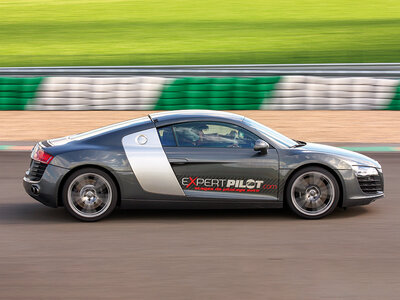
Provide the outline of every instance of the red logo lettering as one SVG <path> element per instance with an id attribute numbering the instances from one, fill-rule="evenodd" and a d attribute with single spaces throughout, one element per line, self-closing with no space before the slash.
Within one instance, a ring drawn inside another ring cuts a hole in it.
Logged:
<path id="1" fill-rule="evenodd" d="M 197 186 L 195 182 L 195 180 L 199 177 L 195 177 L 193 180 L 190 176 L 189 178 L 190 182 L 186 187 L 186 189 L 193 184 L 195 186 Z"/>

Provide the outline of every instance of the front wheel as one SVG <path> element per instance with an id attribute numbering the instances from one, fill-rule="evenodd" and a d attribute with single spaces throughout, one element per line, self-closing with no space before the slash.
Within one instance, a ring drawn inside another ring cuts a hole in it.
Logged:
<path id="1" fill-rule="evenodd" d="M 116 185 L 110 176 L 105 172 L 95 168 L 85 168 L 72 173 L 66 181 L 63 187 L 62 197 L 64 206 L 71 215 L 80 220 L 85 221 L 97 221 L 109 215 L 116 207 L 118 197 Z"/>
<path id="2" fill-rule="evenodd" d="M 338 204 L 339 200 L 340 192 L 338 184 L 334 176 L 328 171 L 322 168 L 316 167 L 308 167 L 297 172 L 292 176 L 288 183 L 286 191 L 286 200 L 289 207 L 294 213 L 303 218 L 310 219 L 316 219 L 324 217 L 332 213 Z"/>

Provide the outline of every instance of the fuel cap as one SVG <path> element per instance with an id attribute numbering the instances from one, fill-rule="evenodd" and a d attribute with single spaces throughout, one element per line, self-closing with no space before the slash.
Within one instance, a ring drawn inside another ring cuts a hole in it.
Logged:
<path id="1" fill-rule="evenodd" d="M 137 143 L 141 145 L 142 145 L 146 144 L 148 140 L 146 136 L 144 135 L 139 135 L 136 139 Z"/>

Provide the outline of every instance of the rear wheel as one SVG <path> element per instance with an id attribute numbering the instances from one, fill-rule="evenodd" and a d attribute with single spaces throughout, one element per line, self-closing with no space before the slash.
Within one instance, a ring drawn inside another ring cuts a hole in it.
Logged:
<path id="1" fill-rule="evenodd" d="M 340 192 L 338 184 L 334 176 L 328 171 L 319 167 L 309 167 L 298 171 L 291 178 L 287 186 L 286 195 L 286 200 L 290 209 L 300 217 L 308 219 L 316 219 L 324 217 L 333 212 L 339 201 Z"/>
<path id="2" fill-rule="evenodd" d="M 64 206 L 71 215 L 80 220 L 85 221 L 97 221 L 109 215 L 116 207 L 118 197 L 116 185 L 110 176 L 105 172 L 95 168 L 86 168 L 74 172 L 65 182 L 62 195 Z"/>

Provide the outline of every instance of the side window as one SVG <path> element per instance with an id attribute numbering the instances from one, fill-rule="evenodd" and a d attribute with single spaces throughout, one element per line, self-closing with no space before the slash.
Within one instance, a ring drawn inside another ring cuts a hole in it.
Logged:
<path id="1" fill-rule="evenodd" d="M 165 126 L 167 127 L 158 128 L 158 135 L 159 133 L 161 143 L 163 147 L 172 147 L 176 146 L 176 143 L 175 138 L 173 132 L 172 126 Z"/>
<path id="2" fill-rule="evenodd" d="M 217 122 L 188 122 L 174 125 L 174 129 L 178 145 L 181 147 L 199 147 L 222 148 L 253 148 L 256 140 L 260 138 L 243 128 L 232 124 Z"/>

